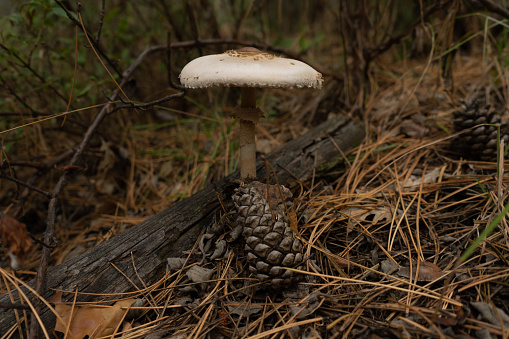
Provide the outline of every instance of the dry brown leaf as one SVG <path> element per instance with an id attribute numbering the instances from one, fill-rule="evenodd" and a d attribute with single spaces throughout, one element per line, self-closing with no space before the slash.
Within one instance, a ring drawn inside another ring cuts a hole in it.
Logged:
<path id="1" fill-rule="evenodd" d="M 385 259 L 387 260 L 384 260 L 380 263 L 382 272 L 386 274 L 392 274 L 398 268 L 398 264 L 395 262 L 389 259 Z"/>
<path id="2" fill-rule="evenodd" d="M 350 266 L 351 264 L 348 260 L 340 257 L 333 257 L 332 260 L 341 268 L 346 268 Z"/>
<path id="3" fill-rule="evenodd" d="M 321 334 L 314 328 L 312 327 L 308 327 L 306 328 L 305 328 L 302 334 L 302 339 L 322 339 L 322 338 Z"/>
<path id="4" fill-rule="evenodd" d="M 319 291 L 314 291 L 316 292 L 311 293 L 308 297 L 303 300 L 302 304 L 294 305 L 289 306 L 291 312 L 296 319 L 302 319 L 307 317 L 315 312 L 322 304 L 327 295 Z"/>
<path id="5" fill-rule="evenodd" d="M 169 257 L 171 258 L 167 258 L 167 262 L 170 269 L 174 270 L 178 270 L 182 268 L 186 262 L 186 259 L 184 258 Z"/>
<path id="6" fill-rule="evenodd" d="M 417 281 L 422 282 L 427 282 L 436 280 L 442 277 L 443 273 L 441 269 L 433 263 L 427 262 L 420 262 L 418 266 L 418 270 Z M 410 278 L 410 267 L 400 267 L 398 273 L 399 275 L 406 278 Z M 412 279 L 414 279 L 417 268 L 417 264 L 412 264 Z"/>
<path id="7" fill-rule="evenodd" d="M 482 319 L 483 319 L 494 325 L 499 327 L 503 326 L 505 330 L 509 329 L 509 316 L 501 309 L 491 304 L 484 302 L 471 302 L 470 305 L 474 307 L 480 314 Z"/>
<path id="8" fill-rule="evenodd" d="M 0 241 L 7 250 L 7 254 L 10 256 L 10 265 L 12 269 L 16 270 L 23 266 L 27 256 L 32 246 L 32 242 L 26 228 L 26 225 L 7 215 L 0 213 Z"/>
<path id="9" fill-rule="evenodd" d="M 413 191 L 418 190 L 422 182 L 423 185 L 429 184 L 436 183 L 440 177 L 441 169 L 440 167 L 436 167 L 426 172 L 423 177 L 421 173 L 421 175 L 416 175 L 412 174 L 406 181 L 403 186 L 403 182 L 400 182 L 400 187 L 404 188 L 405 191 Z"/>
<path id="10" fill-rule="evenodd" d="M 215 270 L 213 269 L 209 269 L 199 266 L 193 266 L 186 272 L 186 276 L 194 282 L 197 283 L 201 283 L 210 280 Z"/>
<path id="11" fill-rule="evenodd" d="M 68 339 L 81 339 L 87 336 L 91 339 L 113 334 L 119 325 L 128 310 L 123 308 L 129 308 L 135 301 L 135 299 L 130 299 L 118 301 L 112 307 L 82 306 L 73 306 L 69 304 L 64 304 L 61 299 L 61 291 L 53 296 L 51 301 L 55 304 L 55 309 L 65 322 L 65 325 L 58 321 L 54 330 L 65 334 L 68 326 L 70 327 L 67 336 Z"/>
<path id="12" fill-rule="evenodd" d="M 239 303 L 241 304 L 232 305 L 228 305 L 227 307 L 230 313 L 242 317 L 248 317 L 259 313 L 263 310 L 263 306 L 255 304 L 255 305 L 248 303 Z"/>
<path id="13" fill-rule="evenodd" d="M 390 208 L 386 206 L 378 206 L 374 209 L 353 207 L 342 210 L 341 213 L 345 214 L 353 218 L 358 221 L 366 221 L 364 220 L 370 221 L 374 224 L 381 222 L 386 222 L 392 220 L 392 212 Z"/>

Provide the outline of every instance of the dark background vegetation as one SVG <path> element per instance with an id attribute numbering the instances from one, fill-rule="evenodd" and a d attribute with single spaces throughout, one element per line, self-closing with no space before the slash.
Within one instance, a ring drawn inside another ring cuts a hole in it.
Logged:
<path id="1" fill-rule="evenodd" d="M 187 62 L 199 56 L 247 46 L 254 46 L 270 53 L 303 60 L 324 74 L 325 82 L 322 91 L 273 89 L 260 91 L 259 107 L 267 114 L 257 134 L 258 153 L 264 154 L 335 115 L 345 114 L 366 126 L 368 144 L 392 133 L 406 134 L 404 130 L 394 128 L 419 111 L 423 129 L 404 135 L 418 139 L 432 135 L 443 137 L 451 134 L 452 119 L 450 113 L 483 88 L 505 85 L 508 62 L 508 13 L 506 1 L 443 0 L 439 1 L 377 0 L 258 1 L 202 0 L 81 1 L 79 6 L 73 1 L 4 1 L 0 5 L 0 211 L 24 223 L 35 238 L 41 238 L 50 223 L 61 246 L 48 250 L 49 265 L 55 265 L 107 239 L 236 170 L 238 163 L 235 122 L 227 113 L 238 103 L 239 89 L 219 88 L 186 91 L 184 96 L 161 102 L 153 102 L 182 91 L 178 86 L 178 74 Z M 115 98 L 78 158 L 71 160 L 90 127 L 123 79 L 126 97 Z M 41 247 L 34 243 L 19 274 L 28 279 L 40 268 Z M 337 194 L 342 193 L 337 180 L 345 169 L 338 167 L 323 175 L 324 180 L 335 185 Z M 138 65 L 126 80 L 121 75 L 133 64 Z M 147 107 L 124 108 L 131 104 L 153 103 Z M 78 7 L 84 26 L 76 27 Z M 441 147 L 448 156 L 452 156 L 448 147 Z M 67 178 L 58 186 L 63 174 Z"/>

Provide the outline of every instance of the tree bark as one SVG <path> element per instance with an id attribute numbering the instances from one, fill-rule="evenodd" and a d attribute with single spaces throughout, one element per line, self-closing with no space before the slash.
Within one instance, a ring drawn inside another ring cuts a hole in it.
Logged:
<path id="1" fill-rule="evenodd" d="M 105 294 L 115 294 L 135 290 L 133 283 L 141 289 L 144 284 L 149 285 L 163 276 L 166 268 L 166 257 L 181 257 L 183 252 L 191 249 L 204 227 L 211 224 L 220 207 L 218 192 L 224 200 L 230 200 L 232 191 L 238 185 L 230 179 L 240 176 L 237 172 L 157 214 L 107 241 L 98 245 L 84 253 L 48 270 L 47 283 L 48 290 L 42 297 L 49 299 L 58 290 Z M 303 182 L 309 180 L 315 173 L 317 169 L 329 163 L 337 163 L 338 159 L 342 159 L 338 147 L 344 152 L 359 144 L 364 136 L 364 128 L 346 117 L 342 116 L 327 121 L 269 154 L 266 158 L 277 172 L 279 183 L 288 187 L 298 179 Z M 15 311 L 11 309 L 0 309 L 0 333 L 6 333 L 16 324 Z M 54 327 L 54 315 L 45 307 L 40 315 L 49 331 Z M 257 174 L 261 179 L 266 176 L 265 161 L 259 161 L 257 165 Z M 8 293 L 0 297 L 0 305 L 11 302 Z M 96 296 L 80 295 L 78 301 L 93 300 Z M 14 302 L 19 302 L 17 290 L 13 290 Z M 35 286 L 32 280 L 28 285 Z M 21 317 L 23 312 L 18 311 Z"/>

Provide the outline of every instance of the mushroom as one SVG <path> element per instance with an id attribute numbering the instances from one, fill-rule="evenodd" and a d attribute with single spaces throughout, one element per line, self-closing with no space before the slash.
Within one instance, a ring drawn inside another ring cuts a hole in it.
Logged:
<path id="1" fill-rule="evenodd" d="M 247 47 L 228 51 L 222 54 L 203 56 L 193 60 L 186 65 L 179 76 L 182 85 L 187 88 L 203 88 L 215 86 L 241 87 L 241 103 L 240 108 L 234 108 L 233 116 L 240 120 L 240 156 L 241 178 L 256 177 L 256 162 L 255 127 L 263 113 L 256 105 L 256 88 L 300 88 L 307 87 L 320 89 L 322 85 L 323 79 L 321 74 L 305 63 L 296 60 L 278 57 L 251 47 Z"/>

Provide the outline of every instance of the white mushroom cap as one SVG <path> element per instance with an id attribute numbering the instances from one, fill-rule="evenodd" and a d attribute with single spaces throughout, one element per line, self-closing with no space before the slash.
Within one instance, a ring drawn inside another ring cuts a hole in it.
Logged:
<path id="1" fill-rule="evenodd" d="M 210 55 L 197 58 L 187 64 L 183 69 L 179 77 L 182 85 L 188 88 L 200 88 L 217 86 L 240 87 L 277 88 L 300 88 L 304 87 L 321 88 L 323 80 L 322 75 L 307 64 L 296 60 L 278 57 L 271 54 L 262 52 L 255 48 L 248 47 L 237 50 L 230 50 L 222 54 Z"/>

